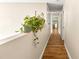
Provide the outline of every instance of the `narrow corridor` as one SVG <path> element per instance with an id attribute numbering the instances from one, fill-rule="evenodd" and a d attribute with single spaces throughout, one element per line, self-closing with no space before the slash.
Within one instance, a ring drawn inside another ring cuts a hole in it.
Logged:
<path id="1" fill-rule="evenodd" d="M 55 29 L 54 28 L 53 33 L 50 38 L 48 44 L 46 48 L 42 59 L 68 59 L 66 51 L 64 46 L 64 42 L 61 38 L 57 30 Z"/>

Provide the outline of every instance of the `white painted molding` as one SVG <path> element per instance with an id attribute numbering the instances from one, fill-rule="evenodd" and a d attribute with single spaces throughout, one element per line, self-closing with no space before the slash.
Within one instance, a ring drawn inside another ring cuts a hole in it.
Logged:
<path id="1" fill-rule="evenodd" d="M 67 44 L 64 44 L 66 51 L 68 55 L 69 59 L 73 59 L 72 58 L 70 54 L 66 45 Z"/>
<path id="2" fill-rule="evenodd" d="M 10 41 L 15 40 L 15 39 L 20 37 L 26 35 L 26 33 L 16 33 L 14 34 L 13 34 L 9 36 L 4 37 L 0 39 L 0 45 L 4 44 Z"/>

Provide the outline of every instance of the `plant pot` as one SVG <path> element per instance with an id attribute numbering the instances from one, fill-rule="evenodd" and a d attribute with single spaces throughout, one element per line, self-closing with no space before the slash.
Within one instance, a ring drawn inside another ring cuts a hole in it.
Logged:
<path id="1" fill-rule="evenodd" d="M 32 30 L 31 27 L 27 26 L 24 26 L 24 33 L 32 32 L 30 31 Z"/>

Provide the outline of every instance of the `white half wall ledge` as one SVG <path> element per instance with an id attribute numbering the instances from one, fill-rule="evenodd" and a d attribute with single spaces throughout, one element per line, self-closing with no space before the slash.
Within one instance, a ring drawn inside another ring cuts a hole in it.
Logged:
<path id="1" fill-rule="evenodd" d="M 10 41 L 15 40 L 15 39 L 23 36 L 27 34 L 28 33 L 16 33 L 9 35 L 4 37 L 4 35 L 1 39 L 0 37 L 0 45 L 4 44 Z"/>

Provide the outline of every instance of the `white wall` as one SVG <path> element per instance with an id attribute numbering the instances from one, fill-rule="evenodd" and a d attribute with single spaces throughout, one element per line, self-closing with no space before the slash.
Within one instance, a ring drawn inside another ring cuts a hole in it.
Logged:
<path id="1" fill-rule="evenodd" d="M 42 12 L 45 14 L 45 18 L 46 18 L 46 14 L 47 10 L 46 12 L 47 8 L 46 3 L 0 3 L 0 37 L 7 35 L 9 35 L 15 33 L 16 29 L 17 31 L 18 29 L 21 25 L 22 21 L 23 20 L 25 16 L 30 15 L 31 15 L 31 16 L 35 14 L 35 10 L 36 10 L 38 15 L 39 14 Z"/>
<path id="2" fill-rule="evenodd" d="M 24 36 L 17 38 L 14 40 L 7 42 L 4 44 L 0 45 L 0 59 L 39 59 L 42 53 L 47 41 L 48 41 L 50 34 L 49 25 L 47 23 L 46 21 L 46 23 L 42 31 L 41 32 L 39 31 L 37 35 L 38 35 L 39 39 L 39 44 L 36 46 L 33 45 L 33 41 L 32 39 L 34 38 L 32 33 L 28 33 Z M 46 19 L 46 17 L 47 7 L 45 3 L 37 3 L 33 4 L 29 3 L 27 4 L 23 3 L 23 4 L 18 3 L 20 4 L 14 3 L 10 4 L 6 3 L 7 4 L 0 4 L 0 11 L 1 9 L 0 14 L 0 34 L 1 32 L 3 33 L 2 31 L 6 32 L 7 35 L 7 31 L 10 35 L 10 32 L 14 32 L 15 29 L 19 27 L 17 26 L 20 26 L 21 22 L 26 15 L 34 15 L 34 11 L 37 10 L 37 13 L 44 12 L 45 16 Z M 47 19 L 45 20 L 47 21 Z"/>
<path id="3" fill-rule="evenodd" d="M 52 23 L 51 18 L 51 13 L 47 12 L 47 20 L 49 27 L 50 33 L 52 33 L 52 32 L 51 29 L 52 31 L 51 21 Z"/>
<path id="4" fill-rule="evenodd" d="M 73 59 L 79 59 L 79 45 L 78 47 L 79 43 L 79 0 L 65 0 L 64 11 L 64 37 L 66 46 L 72 58 Z"/>
<path id="5" fill-rule="evenodd" d="M 45 26 L 41 32 L 39 31 L 37 35 L 38 35 L 39 39 L 39 44 L 36 46 L 33 45 L 33 34 L 31 33 L 29 33 L 24 36 L 17 38 L 14 40 L 8 42 L 2 45 L 0 45 L 0 59 L 40 59 L 41 57 L 41 55 L 45 46 L 45 45 L 49 38 L 49 31 L 47 27 Z"/>
<path id="6" fill-rule="evenodd" d="M 62 27 L 61 29 L 62 25 L 61 24 L 62 20 L 61 13 L 62 15 L 62 11 L 63 10 L 59 11 L 57 17 L 58 15 L 58 31 L 61 36 L 62 31 L 61 33 Z"/>
<path id="7" fill-rule="evenodd" d="M 59 29 L 58 29 L 63 41 L 63 37 L 62 36 L 63 36 L 62 31 L 63 33 L 63 20 L 64 22 L 63 17 L 63 12 L 62 9 L 59 13 L 58 17 Z"/>

